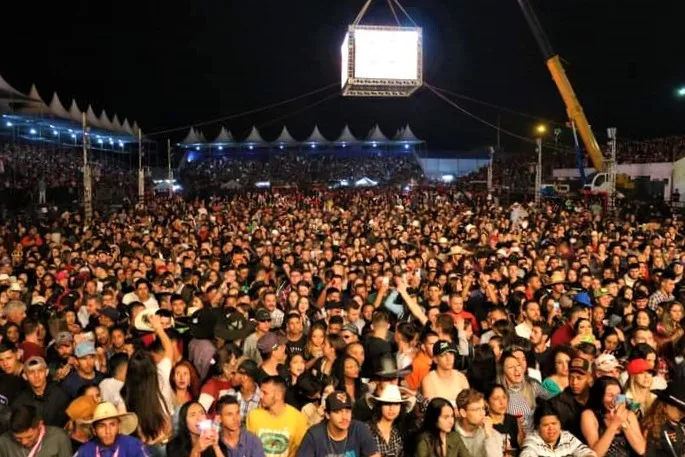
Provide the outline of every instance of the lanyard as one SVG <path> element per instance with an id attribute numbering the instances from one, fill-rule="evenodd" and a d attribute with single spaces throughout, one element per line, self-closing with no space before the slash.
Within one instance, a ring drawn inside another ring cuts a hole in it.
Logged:
<path id="1" fill-rule="evenodd" d="M 40 429 L 40 430 L 37 442 L 35 443 L 27 457 L 35 457 L 41 449 L 43 440 L 46 432 L 46 428 L 43 424 Z"/>

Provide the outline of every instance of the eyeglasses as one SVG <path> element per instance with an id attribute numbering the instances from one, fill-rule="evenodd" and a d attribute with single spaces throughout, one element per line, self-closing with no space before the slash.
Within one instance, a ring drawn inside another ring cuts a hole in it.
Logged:
<path id="1" fill-rule="evenodd" d="M 488 407 L 484 406 L 485 407 L 475 407 L 467 408 L 466 410 L 470 412 L 480 412 L 482 411 L 486 413 L 488 412 Z"/>

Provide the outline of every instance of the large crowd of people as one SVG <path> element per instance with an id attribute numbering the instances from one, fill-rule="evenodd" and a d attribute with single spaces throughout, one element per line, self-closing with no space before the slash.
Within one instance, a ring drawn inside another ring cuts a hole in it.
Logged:
<path id="1" fill-rule="evenodd" d="M 184 164 L 181 169 L 181 179 L 195 188 L 202 188 L 235 182 L 236 185 L 253 187 L 256 182 L 267 182 L 278 184 L 310 185 L 316 183 L 326 184 L 343 180 L 353 183 L 364 177 L 385 185 L 401 184 L 405 185 L 411 181 L 423 181 L 423 174 L 420 164 L 412 153 L 395 153 L 366 151 L 351 155 L 344 155 L 340 152 L 328 153 L 319 153 L 287 151 L 276 151 L 268 154 L 238 156 L 234 153 L 198 159 Z"/>
<path id="2" fill-rule="evenodd" d="M 368 190 L 248 192 L 207 199 L 161 196 L 99 216 L 85 228 L 79 213 L 57 212 L 42 218 L 0 221 L 0 456 L 45 457 L 191 456 L 196 457 L 385 457 L 682 456 L 685 452 L 685 338 L 683 221 L 664 215 L 655 222 L 638 220 L 634 211 L 607 218 L 578 203 L 565 207 L 502 206 L 484 197 L 447 188 L 403 192 L 387 187 Z"/>

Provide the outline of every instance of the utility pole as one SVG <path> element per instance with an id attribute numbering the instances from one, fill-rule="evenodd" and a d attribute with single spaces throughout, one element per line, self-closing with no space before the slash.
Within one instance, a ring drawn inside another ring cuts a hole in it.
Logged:
<path id="1" fill-rule="evenodd" d="M 492 195 L 493 189 L 493 159 L 495 151 L 493 147 L 489 147 L 489 161 L 487 173 L 487 185 L 489 199 Z"/>
<path id="2" fill-rule="evenodd" d="M 616 167 L 617 165 L 616 160 L 617 138 L 617 129 L 612 127 L 607 129 L 609 139 L 610 151 L 611 155 L 608 166 L 608 174 L 609 188 L 607 206 L 608 204 L 608 212 L 612 213 L 615 209 L 616 191 Z"/>
<path id="3" fill-rule="evenodd" d="M 536 170 L 535 189 L 535 202 L 536 206 L 540 206 L 541 200 L 542 174 L 542 138 L 539 136 L 536 140 L 537 160 Z"/>
<path id="4" fill-rule="evenodd" d="M 167 141 L 168 163 L 168 169 L 169 191 L 169 196 L 172 197 L 173 195 L 173 176 L 171 160 L 171 143 L 169 138 Z"/>
<path id="5" fill-rule="evenodd" d="M 92 191 L 91 170 L 88 161 L 88 147 L 87 143 L 88 139 L 87 133 L 87 126 L 86 115 L 85 111 L 82 115 L 82 138 L 83 160 L 84 197 L 83 201 L 84 205 L 84 214 L 85 224 L 89 226 L 92 221 L 93 216 L 92 197 Z"/>
<path id="6" fill-rule="evenodd" d="M 142 204 L 144 203 L 144 173 L 142 165 L 142 131 L 139 127 L 138 132 L 138 146 L 139 154 L 138 185 L 139 203 Z"/>

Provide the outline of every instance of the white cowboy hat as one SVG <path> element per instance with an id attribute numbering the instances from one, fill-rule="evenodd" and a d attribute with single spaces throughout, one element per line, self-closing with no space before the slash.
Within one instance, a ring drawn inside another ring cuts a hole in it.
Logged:
<path id="1" fill-rule="evenodd" d="M 89 424 L 91 425 L 103 420 L 112 419 L 119 419 L 120 422 L 119 433 L 125 435 L 129 435 L 134 432 L 135 432 L 138 426 L 138 420 L 135 413 L 119 413 L 115 405 L 109 402 L 104 402 L 97 405 L 94 411 L 92 419 L 80 423 L 85 424 Z"/>
<path id="2" fill-rule="evenodd" d="M 142 311 L 137 315 L 134 321 L 134 326 L 137 330 L 147 332 L 153 332 L 155 331 L 150 324 L 149 321 L 150 316 L 154 315 L 159 309 L 151 308 Z M 175 327 L 175 322 L 172 316 L 171 321 L 171 327 Z"/>
<path id="3" fill-rule="evenodd" d="M 387 384 L 379 396 L 372 395 L 368 398 L 369 406 L 374 407 L 377 403 L 384 404 L 405 404 L 406 410 L 411 411 L 415 405 L 416 401 L 416 397 L 412 395 L 407 395 L 406 389 L 404 397 L 402 394 L 403 393 L 399 386 L 395 385 Z"/>

